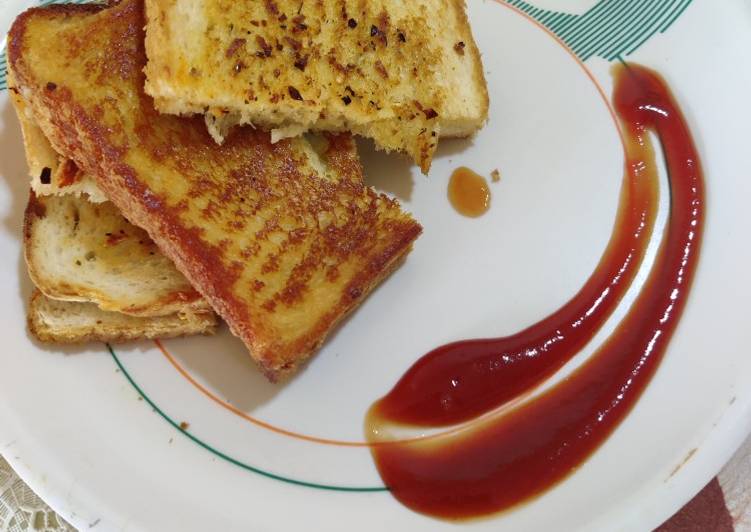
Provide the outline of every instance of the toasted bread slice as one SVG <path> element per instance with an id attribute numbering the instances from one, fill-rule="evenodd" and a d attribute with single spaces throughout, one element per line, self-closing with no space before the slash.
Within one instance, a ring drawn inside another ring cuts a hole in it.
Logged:
<path id="1" fill-rule="evenodd" d="M 22 129 L 26 155 L 32 179 L 32 192 L 25 216 L 24 250 L 30 276 L 37 287 L 48 297 L 59 300 L 96 303 L 102 310 L 138 316 L 163 316 L 176 313 L 192 313 L 212 310 L 208 304 L 161 253 L 145 232 L 129 223 L 106 198 L 92 177 L 83 173 L 72 160 L 60 157 L 36 124 L 20 93 L 15 87 L 10 73 L 10 92 Z M 45 199 L 49 194 L 63 197 Z"/>
<path id="2" fill-rule="evenodd" d="M 52 147 L 43 133 L 34 122 L 30 111 L 27 107 L 15 85 L 11 68 L 8 68 L 8 86 L 12 101 L 21 126 L 32 189 L 37 194 L 42 196 L 49 195 L 70 194 L 79 196 L 85 195 L 88 200 L 95 203 L 100 203 L 107 200 L 92 177 L 82 172 L 73 161 L 61 157 Z"/>
<path id="3" fill-rule="evenodd" d="M 111 202 L 94 204 L 73 195 L 37 197 L 32 191 L 25 216 L 24 251 L 30 276 L 35 285 L 47 296 L 59 300 L 96 303 L 102 310 L 138 316 L 162 316 L 183 312 L 211 311 L 210 306 L 166 258 L 143 230 L 130 224 Z"/>
<path id="4" fill-rule="evenodd" d="M 350 131 L 373 139 L 381 149 L 407 152 L 427 173 L 439 136 L 469 136 L 487 120 L 488 96 L 481 60 L 466 17 L 464 0 L 399 0 L 303 2 L 299 0 L 271 0 L 251 2 L 224 2 L 217 0 L 146 0 L 147 15 L 146 48 L 148 58 L 146 92 L 155 98 L 157 108 L 163 112 L 182 114 L 207 112 L 207 123 L 217 141 L 223 138 L 229 126 L 239 123 L 274 129 L 275 137 L 293 136 L 308 130 Z"/>
<path id="5" fill-rule="evenodd" d="M 139 0 L 126 0 L 108 9 L 90 5 L 53 5 L 29 10 L 16 19 L 9 34 L 8 54 L 20 93 L 31 107 L 35 119 L 58 152 L 80 163 L 82 170 L 96 177 L 98 185 L 130 221 L 144 229 L 246 345 L 271 380 L 293 369 L 320 345 L 331 329 L 405 256 L 422 227 L 400 209 L 398 203 L 361 184 L 362 171 L 349 136 L 330 137 L 318 151 L 302 137 L 272 144 L 268 132 L 238 127 L 221 146 L 213 142 L 200 119 L 160 115 L 143 91 L 145 56 L 143 45 L 143 6 Z"/>
<path id="6" fill-rule="evenodd" d="M 30 300 L 28 312 L 28 329 L 40 342 L 60 344 L 95 342 L 106 342 L 115 343 L 143 339 L 167 338 L 200 334 L 208 335 L 216 332 L 217 318 L 213 312 L 199 312 L 157 317 L 135 317 L 115 312 L 107 312 L 90 303 L 70 302 L 53 300 L 36 291 Z"/>

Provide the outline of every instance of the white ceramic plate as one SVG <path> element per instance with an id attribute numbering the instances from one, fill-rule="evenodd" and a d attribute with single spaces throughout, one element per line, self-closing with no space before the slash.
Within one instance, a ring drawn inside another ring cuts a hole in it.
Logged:
<path id="1" fill-rule="evenodd" d="M 268 384 L 253 367 L 239 342 L 224 330 L 218 337 L 165 341 L 166 356 L 151 341 L 120 347 L 110 353 L 103 344 L 64 350 L 34 344 L 25 330 L 25 306 L 31 288 L 20 251 L 21 220 L 29 189 L 19 129 L 5 90 L 0 93 L 0 279 L 5 303 L 0 311 L 0 452 L 53 508 L 77 527 L 104 530 L 284 530 L 317 527 L 328 530 L 453 530 L 455 526 L 408 511 L 385 492 L 362 437 L 363 414 L 419 355 L 451 339 L 505 334 L 519 329 L 555 309 L 579 289 L 602 253 L 613 223 L 623 163 L 617 132 L 599 88 L 610 95 L 610 62 L 619 55 L 659 70 L 667 78 L 686 114 L 703 157 L 708 191 L 706 238 L 691 300 L 661 368 L 632 413 L 600 450 L 571 477 L 536 500 L 502 515 L 462 525 L 475 530 L 650 529 L 679 508 L 718 471 L 751 428 L 751 359 L 747 347 L 751 212 L 751 179 L 747 178 L 751 80 L 747 54 L 751 47 L 751 4 L 743 0 L 565 1 L 468 0 L 471 23 L 482 52 L 491 96 L 491 121 L 473 141 L 444 141 L 428 179 L 400 159 L 375 153 L 367 144 L 361 149 L 372 185 L 398 196 L 426 228 L 406 263 L 366 301 L 301 373 L 284 387 Z M 445 198 L 448 175 L 461 164 L 487 175 L 497 167 L 504 177 L 492 186 L 492 208 L 485 217 L 469 220 L 454 213 Z M 0 8 L 0 28 L 4 30 L 32 0 L 5 0 Z"/>

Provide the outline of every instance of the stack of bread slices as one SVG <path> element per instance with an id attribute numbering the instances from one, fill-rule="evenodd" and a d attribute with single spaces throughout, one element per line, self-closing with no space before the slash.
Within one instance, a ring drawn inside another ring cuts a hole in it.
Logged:
<path id="1" fill-rule="evenodd" d="M 80 170 L 74 162 L 57 153 L 37 125 L 14 84 L 11 73 L 9 90 L 21 125 L 31 181 L 30 199 L 24 217 L 23 248 L 29 274 L 36 288 L 29 305 L 28 320 L 30 330 L 40 341 L 54 343 L 79 343 L 89 341 L 117 342 L 147 338 L 162 338 L 195 334 L 213 334 L 219 320 L 206 301 L 176 269 L 173 263 L 163 255 L 145 231 L 129 223 L 101 191 L 92 177 Z"/>
<path id="2" fill-rule="evenodd" d="M 409 3 L 349 1 L 233 3 L 191 0 L 123 0 L 105 5 L 55 5 L 31 9 L 18 17 L 8 35 L 8 60 L 12 95 L 23 131 L 32 187 L 25 219 L 24 250 L 30 276 L 37 287 L 29 308 L 30 329 L 39 340 L 49 342 L 111 341 L 212 333 L 221 317 L 272 381 L 293 371 L 320 346 L 330 331 L 405 258 L 423 228 L 394 200 L 366 186 L 352 133 L 373 138 L 380 148 L 408 153 L 426 173 L 440 136 L 467 136 L 486 121 L 488 101 L 479 55 L 468 26 L 462 1 L 421 0 Z"/>

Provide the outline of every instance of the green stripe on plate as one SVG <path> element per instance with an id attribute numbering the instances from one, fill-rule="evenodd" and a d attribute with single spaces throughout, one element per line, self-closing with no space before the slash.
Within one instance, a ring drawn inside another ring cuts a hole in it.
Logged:
<path id="1" fill-rule="evenodd" d="M 623 40 L 628 35 L 635 31 L 637 32 L 641 30 L 649 31 L 656 21 L 655 16 L 658 7 L 655 3 L 664 2 L 664 0 L 648 0 L 643 2 L 641 7 L 642 11 L 638 13 L 626 13 L 624 18 L 614 21 L 615 27 L 609 30 L 608 41 L 603 43 L 601 38 L 597 47 L 590 47 L 586 50 L 582 50 L 582 55 L 588 57 L 596 53 L 601 56 L 607 55 L 607 50 L 623 50 Z"/>
<path id="2" fill-rule="evenodd" d="M 222 452 L 185 430 L 149 398 L 128 372 L 111 345 L 105 344 L 116 364 L 131 385 L 150 407 L 166 421 L 185 436 L 196 444 L 220 458 L 241 468 L 267 478 L 298 486 L 322 490 L 345 492 L 378 492 L 389 491 L 388 487 L 384 486 L 370 487 L 354 487 L 331 485 L 304 481 L 287 477 L 273 473 L 245 463 Z"/>
<path id="3" fill-rule="evenodd" d="M 642 0 L 630 0 L 609 4 L 609 8 L 606 17 L 598 27 L 590 33 L 582 36 L 577 40 L 571 40 L 570 45 L 579 56 L 585 47 L 598 46 L 612 39 L 620 30 L 623 26 L 624 22 L 628 23 L 629 18 L 636 10 L 640 9 L 643 2 Z"/>
<path id="4" fill-rule="evenodd" d="M 619 47 L 605 50 L 603 55 L 607 57 L 612 58 L 631 48 L 637 42 L 644 42 L 657 32 L 657 28 L 661 25 L 664 18 L 671 8 L 674 8 L 677 2 L 667 3 L 656 12 L 655 16 L 646 24 L 640 26 L 635 29 L 624 39 Z"/>
<path id="5" fill-rule="evenodd" d="M 581 60 L 585 61 L 596 55 L 610 61 L 614 60 L 618 55 L 631 55 L 657 32 L 664 32 L 679 18 L 692 2 L 692 0 L 601 0 L 581 15 L 542 9 L 525 0 L 503 0 L 510 6 L 533 18 L 557 35 Z M 0 90 L 7 89 L 6 72 L 7 68 L 4 49 L 0 53 Z M 41 0 L 40 6 L 64 2 L 64 0 Z M 77 4 L 88 3 L 92 0 L 71 0 Z"/>
<path id="6" fill-rule="evenodd" d="M 683 5 L 677 10 L 672 18 L 668 20 L 668 21 L 660 30 L 661 33 L 664 33 L 683 13 L 686 9 L 692 2 L 694 0 L 685 0 Z"/>
<path id="7" fill-rule="evenodd" d="M 576 15 L 564 12 L 537 8 L 534 1 L 514 0 L 504 0 L 506 4 L 537 20 L 555 34 L 576 55 L 584 62 L 595 55 L 612 62 L 619 55 L 628 55 L 634 52 L 658 32 L 664 32 L 676 21 L 692 2 L 692 0 L 600 0 L 584 13 Z"/>
<path id="8" fill-rule="evenodd" d="M 583 14 L 575 16 L 573 23 L 567 29 L 562 29 L 559 36 L 567 42 L 571 42 L 577 38 L 582 32 L 586 32 L 600 24 L 603 17 L 607 17 L 611 9 L 610 0 L 605 0 L 600 2 L 595 6 Z"/>

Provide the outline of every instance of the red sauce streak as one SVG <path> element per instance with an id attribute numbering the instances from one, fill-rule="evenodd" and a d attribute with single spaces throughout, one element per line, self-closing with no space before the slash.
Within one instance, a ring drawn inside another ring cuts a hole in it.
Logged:
<path id="1" fill-rule="evenodd" d="M 59 181 L 58 185 L 61 187 L 65 187 L 70 186 L 79 181 L 81 177 L 79 168 L 77 166 L 72 160 L 66 159 L 62 164 L 59 174 Z"/>
<path id="2" fill-rule="evenodd" d="M 389 394 L 374 404 L 368 415 L 368 437 L 374 442 L 384 437 L 377 432 L 391 424 L 408 423 L 435 426 L 474 417 L 489 411 L 530 388 L 561 365 L 592 336 L 605 317 L 593 318 L 585 311 L 603 312 L 598 301 L 604 296 L 613 306 L 633 276 L 632 264 L 640 262 L 647 237 L 637 243 L 626 235 L 637 225 L 647 232 L 652 225 L 656 196 L 651 189 L 655 163 L 647 132 L 655 131 L 661 142 L 669 175 L 671 193 L 669 218 L 652 270 L 630 310 L 597 352 L 567 379 L 515 409 L 469 423 L 464 430 L 429 438 L 372 446 L 372 452 L 382 478 L 397 499 L 416 511 L 452 520 L 499 512 L 543 492 L 570 474 L 600 446 L 632 408 L 656 370 L 683 311 L 698 259 L 704 216 L 704 185 L 700 163 L 688 126 L 661 76 L 643 67 L 632 65 L 616 69 L 613 100 L 627 140 L 627 177 L 618 224 L 603 259 L 581 292 L 554 315 L 512 337 L 496 340 L 470 340 L 441 347 L 422 358 Z M 560 349 L 544 345 L 549 333 L 562 327 L 568 347 Z M 441 403 L 442 395 L 463 387 L 480 389 L 459 392 L 447 406 Z M 649 186 L 635 178 L 639 168 L 649 168 Z M 507 362 L 498 354 L 512 347 L 516 354 Z M 547 347 L 541 356 L 523 356 L 527 351 Z M 498 369 L 487 366 L 491 361 L 502 361 Z M 605 286 L 620 294 L 604 293 Z M 459 388 L 450 384 L 459 378 Z M 631 206 L 640 205 L 635 215 Z"/>
<path id="3" fill-rule="evenodd" d="M 640 142 L 629 149 L 617 219 L 607 248 L 597 267 L 580 291 L 555 313 L 514 335 L 502 338 L 465 340 L 438 347 L 421 358 L 407 371 L 379 407 L 379 414 L 394 422 L 423 426 L 445 426 L 468 420 L 504 403 L 545 380 L 587 344 L 613 312 L 630 285 L 643 259 L 655 222 L 658 193 L 658 180 L 654 165 L 640 164 L 644 151 L 652 159 L 653 155 L 648 145 Z"/>

